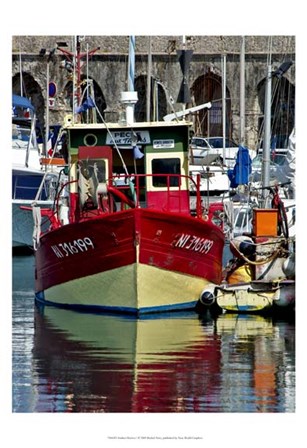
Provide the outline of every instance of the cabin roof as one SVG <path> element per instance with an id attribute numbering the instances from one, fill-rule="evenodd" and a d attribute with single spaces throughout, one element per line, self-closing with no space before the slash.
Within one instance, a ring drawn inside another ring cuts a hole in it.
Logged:
<path id="1" fill-rule="evenodd" d="M 192 126 L 192 122 L 182 121 L 177 122 L 175 121 L 169 122 L 163 121 L 155 122 L 135 122 L 131 124 L 127 125 L 126 123 L 93 123 L 71 124 L 66 126 L 66 130 L 81 129 L 126 129 L 128 130 L 142 128 L 154 128 L 163 127 L 168 128 L 184 126 Z"/>

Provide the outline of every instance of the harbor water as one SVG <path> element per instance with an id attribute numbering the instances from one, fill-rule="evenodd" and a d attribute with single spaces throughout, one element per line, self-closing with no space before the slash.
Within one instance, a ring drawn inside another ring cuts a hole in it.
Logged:
<path id="1" fill-rule="evenodd" d="M 251 315 L 222 314 L 214 318 L 209 314 L 198 316 L 194 311 L 140 318 L 84 313 L 50 307 L 38 307 L 34 302 L 34 257 L 30 255 L 13 256 L 12 373 L 12 413 L 294 413 L 296 409 L 295 394 L 296 387 L 295 356 L 295 323 L 293 319 L 281 319 Z"/>

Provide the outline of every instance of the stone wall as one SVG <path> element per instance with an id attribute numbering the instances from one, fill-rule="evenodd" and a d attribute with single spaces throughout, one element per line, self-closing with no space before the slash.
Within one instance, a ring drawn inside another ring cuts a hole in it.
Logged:
<path id="1" fill-rule="evenodd" d="M 66 57 L 57 49 L 54 62 L 46 63 L 49 51 L 57 47 L 57 42 L 64 42 L 68 44 L 67 50 L 73 49 L 74 38 L 70 36 L 12 36 L 12 63 L 13 91 L 17 94 L 20 69 L 19 60 L 21 56 L 23 77 L 32 76 L 33 100 L 36 104 L 41 121 L 45 120 L 47 73 L 47 63 L 49 67 L 49 81 L 54 81 L 57 86 L 56 105 L 50 109 L 50 123 L 61 122 L 66 114 L 72 111 L 65 97 L 65 87 L 69 79 L 67 71 L 60 68 L 60 64 Z M 222 55 L 226 55 L 226 84 L 231 110 L 231 136 L 237 140 L 240 136 L 240 66 L 241 36 L 185 36 L 185 48 L 193 51 L 188 77 L 189 87 L 193 88 L 195 81 L 206 74 L 214 74 L 217 80 L 222 78 Z M 264 82 L 267 72 L 268 53 L 271 47 L 273 71 L 285 60 L 295 60 L 295 36 L 245 36 L 245 141 L 251 147 L 255 147 L 259 134 L 259 118 L 262 114 L 260 87 Z M 119 117 L 124 109 L 120 103 L 120 92 L 127 90 L 127 77 L 129 36 L 86 36 L 81 40 L 82 52 L 95 50 L 87 65 L 88 74 L 97 84 L 101 90 L 106 106 L 105 112 L 107 117 Z M 183 49 L 183 40 L 181 36 L 142 36 L 136 36 L 135 57 L 135 77 L 147 77 L 149 42 L 151 47 L 152 61 L 152 78 L 162 81 L 170 95 L 175 100 L 174 107 L 177 111 L 182 109 L 182 104 L 176 102 L 182 79 L 182 74 L 178 60 L 177 50 Z M 295 86 L 295 64 L 285 75 L 285 79 L 292 85 Z M 38 56 L 42 48 L 47 49 L 46 56 Z M 167 104 L 167 113 L 173 112 Z M 192 95 L 192 106 L 195 99 Z"/>

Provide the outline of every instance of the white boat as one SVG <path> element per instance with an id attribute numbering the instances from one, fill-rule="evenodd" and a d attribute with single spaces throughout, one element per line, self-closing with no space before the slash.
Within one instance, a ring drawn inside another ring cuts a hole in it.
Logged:
<path id="1" fill-rule="evenodd" d="M 229 191 L 230 182 L 227 173 L 227 168 L 221 164 L 219 156 L 211 154 L 213 155 L 208 155 L 201 161 L 197 164 L 190 160 L 189 171 L 191 176 L 195 182 L 198 175 L 200 176 L 200 191 L 205 195 L 220 195 L 225 193 Z M 191 182 L 190 189 L 192 193 L 194 188 L 195 184 Z"/>
<path id="2" fill-rule="evenodd" d="M 199 136 L 194 136 L 191 140 L 192 164 L 203 164 L 204 160 L 206 163 L 206 158 L 213 156 L 219 159 L 221 163 L 229 168 L 234 166 L 239 148 L 239 145 L 235 143 L 232 139 L 225 137 L 225 148 L 223 148 L 224 140 L 223 136 L 213 136 L 209 137 Z M 251 158 L 253 155 L 253 151 L 249 151 Z"/>
<path id="3" fill-rule="evenodd" d="M 33 247 L 33 220 L 31 211 L 33 203 L 36 203 L 43 207 L 52 207 L 59 173 L 55 170 L 49 169 L 43 162 L 42 152 L 37 140 L 36 127 L 36 117 L 35 110 L 31 102 L 27 98 L 15 95 L 13 95 L 12 100 L 12 212 L 12 242 L 13 248 L 22 247 Z"/>
<path id="4" fill-rule="evenodd" d="M 287 308 L 294 307 L 295 297 L 295 280 L 283 280 L 275 282 L 257 280 L 246 283 L 229 284 L 221 285 L 216 288 L 216 300 L 219 307 L 226 311 L 238 313 L 249 313 L 262 312 L 281 311 Z"/>

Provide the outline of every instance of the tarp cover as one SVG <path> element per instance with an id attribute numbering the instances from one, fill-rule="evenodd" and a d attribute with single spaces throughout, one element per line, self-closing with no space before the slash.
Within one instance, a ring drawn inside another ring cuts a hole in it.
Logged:
<path id="1" fill-rule="evenodd" d="M 248 148 L 244 147 L 245 146 L 240 145 L 236 157 L 236 161 L 235 165 L 233 169 L 228 170 L 228 175 L 230 182 L 230 187 L 235 188 L 239 185 L 247 185 L 249 180 L 249 176 L 251 172 L 251 164 L 252 162 L 249 153 Z"/>
<path id="2" fill-rule="evenodd" d="M 31 102 L 25 97 L 20 96 L 13 94 L 12 97 L 12 103 L 13 107 L 19 107 L 24 109 L 28 109 L 28 108 L 34 111 L 34 108 Z"/>

